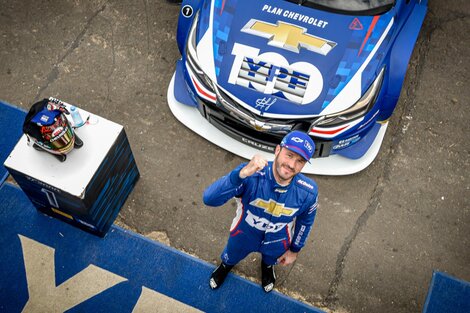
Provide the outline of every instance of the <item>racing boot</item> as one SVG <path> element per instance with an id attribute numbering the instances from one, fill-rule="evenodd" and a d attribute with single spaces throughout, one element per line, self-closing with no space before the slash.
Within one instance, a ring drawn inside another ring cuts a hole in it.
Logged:
<path id="1" fill-rule="evenodd" d="M 262 286 L 265 292 L 267 293 L 271 291 L 274 287 L 275 282 L 276 278 L 273 265 L 269 265 L 265 264 L 262 260 L 261 264 L 262 280 Z"/>
<path id="2" fill-rule="evenodd" d="M 216 269 L 212 272 L 211 277 L 209 282 L 211 289 L 216 289 L 222 285 L 226 277 L 230 271 L 233 267 L 233 265 L 228 265 L 222 262 Z"/>

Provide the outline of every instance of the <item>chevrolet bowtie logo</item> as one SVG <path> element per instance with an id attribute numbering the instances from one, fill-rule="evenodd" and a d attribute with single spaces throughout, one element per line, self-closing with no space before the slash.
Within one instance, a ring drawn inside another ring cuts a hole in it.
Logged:
<path id="1" fill-rule="evenodd" d="M 255 130 L 260 131 L 265 131 L 269 129 L 265 127 L 266 123 L 259 121 L 255 120 L 251 121 L 250 119 L 250 124 L 252 125 Z"/>
<path id="2" fill-rule="evenodd" d="M 268 23 L 253 19 L 251 19 L 242 30 L 244 32 L 269 39 L 267 44 L 299 53 L 301 47 L 326 56 L 337 44 L 335 42 L 311 35 L 306 33 L 306 28 L 301 27 L 291 24 L 279 21 L 275 24 Z"/>
<path id="3" fill-rule="evenodd" d="M 275 201 L 271 199 L 268 201 L 258 198 L 249 204 L 259 208 L 264 209 L 266 213 L 268 213 L 276 217 L 280 217 L 282 215 L 287 216 L 291 216 L 299 209 L 284 207 L 284 204 L 275 202 Z"/>

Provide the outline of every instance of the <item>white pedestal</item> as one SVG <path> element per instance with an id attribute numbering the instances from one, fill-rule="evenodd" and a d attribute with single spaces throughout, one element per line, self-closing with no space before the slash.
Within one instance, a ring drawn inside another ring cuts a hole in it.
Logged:
<path id="1" fill-rule="evenodd" d="M 111 225 L 139 177 L 139 173 L 125 132 L 122 126 L 106 119 L 79 109 L 83 120 L 90 116 L 89 122 L 74 131 L 81 138 L 84 144 L 80 149 L 75 148 L 67 154 L 66 162 L 61 162 L 54 156 L 46 152 L 38 151 L 28 144 L 26 135 L 22 136 L 4 164 L 7 169 L 38 210 L 63 220 L 100 236 L 104 236 Z"/>

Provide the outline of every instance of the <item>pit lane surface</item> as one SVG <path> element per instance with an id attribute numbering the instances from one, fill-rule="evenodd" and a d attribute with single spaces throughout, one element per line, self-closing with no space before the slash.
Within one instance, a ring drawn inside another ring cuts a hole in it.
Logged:
<path id="1" fill-rule="evenodd" d="M 423 307 L 433 269 L 438 269 L 466 281 L 470 281 L 470 202 L 468 123 L 470 92 L 468 86 L 470 57 L 470 4 L 466 0 L 432 1 L 412 58 L 400 101 L 390 123 L 379 155 L 372 165 L 360 173 L 344 177 L 315 177 L 320 189 L 320 205 L 316 222 L 307 246 L 294 266 L 278 270 L 279 290 L 336 312 L 419 312 Z M 206 261 L 216 263 L 228 235 L 227 230 L 234 215 L 234 205 L 230 203 L 221 208 L 209 208 L 202 204 L 201 196 L 203 188 L 244 160 L 215 146 L 188 130 L 173 117 L 166 103 L 166 91 L 179 55 L 176 45 L 175 34 L 179 7 L 160 1 L 127 2 L 123 1 L 31 1 L 14 2 L 1 0 L 0 99 L 28 109 L 34 101 L 50 96 L 58 97 L 124 125 L 142 176 L 122 210 L 118 222 L 122 227 L 168 242 L 172 247 L 189 252 Z M 254 254 L 237 267 L 238 273 L 259 281 L 259 258 Z"/>

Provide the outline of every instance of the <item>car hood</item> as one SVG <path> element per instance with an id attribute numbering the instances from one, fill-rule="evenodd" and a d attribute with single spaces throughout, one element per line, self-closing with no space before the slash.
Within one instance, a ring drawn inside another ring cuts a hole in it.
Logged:
<path id="1" fill-rule="evenodd" d="M 359 16 L 338 14 L 305 7 L 281 0 L 273 0 L 268 3 L 248 0 L 216 0 L 211 4 L 210 0 L 205 2 L 200 11 L 196 38 L 197 52 L 201 68 L 216 83 L 220 90 L 250 111 L 268 117 L 297 118 L 336 113 L 346 109 L 358 101 L 363 93 L 373 81 L 382 66 L 393 30 L 394 9 L 380 16 Z"/>

